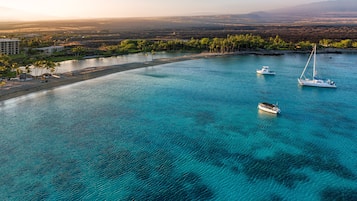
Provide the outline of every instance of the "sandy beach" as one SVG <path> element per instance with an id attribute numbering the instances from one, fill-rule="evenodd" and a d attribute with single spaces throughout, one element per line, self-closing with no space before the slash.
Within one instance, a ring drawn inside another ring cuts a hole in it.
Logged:
<path id="1" fill-rule="evenodd" d="M 59 74 L 60 78 L 51 77 L 45 83 L 39 79 L 35 79 L 27 81 L 20 81 L 16 80 L 6 81 L 6 85 L 0 87 L 0 101 L 2 101 L 39 91 L 44 90 L 52 89 L 57 87 L 91 79 L 110 74 L 129 70 L 164 64 L 194 59 L 217 56 L 221 56 L 225 54 L 200 53 L 202 54 L 197 54 L 186 56 L 170 58 L 162 59 L 157 59 L 153 61 L 123 64 L 110 66 L 105 66 L 86 68 L 78 71 L 74 71 L 61 74 Z"/>

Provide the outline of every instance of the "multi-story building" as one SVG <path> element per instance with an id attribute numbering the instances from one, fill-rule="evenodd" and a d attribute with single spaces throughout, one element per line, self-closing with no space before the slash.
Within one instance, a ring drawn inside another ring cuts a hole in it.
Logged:
<path id="1" fill-rule="evenodd" d="M 18 39 L 0 39 L 0 54 L 4 54 L 8 55 L 15 54 L 19 54 L 20 52 L 20 40 Z"/>

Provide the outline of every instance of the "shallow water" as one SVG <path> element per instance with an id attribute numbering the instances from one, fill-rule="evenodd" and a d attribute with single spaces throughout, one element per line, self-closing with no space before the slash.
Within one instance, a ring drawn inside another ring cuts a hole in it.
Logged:
<path id="1" fill-rule="evenodd" d="M 141 53 L 124 55 L 102 58 L 104 57 L 79 60 L 71 60 L 59 62 L 53 73 L 57 74 L 69 72 L 83 69 L 93 67 L 109 66 L 137 62 L 144 62 L 151 61 L 157 59 L 176 57 L 181 56 L 188 55 L 191 53 L 183 53 L 179 52 L 175 53 L 158 52 L 153 54 L 151 53 Z M 38 76 L 44 73 L 52 73 L 45 69 L 38 68 L 34 68 L 30 73 L 34 76 Z"/>
<path id="2" fill-rule="evenodd" d="M 291 55 L 281 56 L 237 56 L 203 59 L 168 64 L 123 72 L 9 100 L 0 103 L 1 118 L 0 153 L 0 200 L 7 200 L 134 200 L 329 200 L 335 199 L 356 200 L 357 188 L 357 123 L 356 118 L 357 56 L 347 54 L 318 54 L 318 70 L 336 82 L 338 89 L 300 88 L 297 81 L 309 55 Z M 257 111 L 257 104 L 264 101 L 273 103 L 278 102 L 282 111 L 281 115 L 277 116 Z M 271 69 L 277 72 L 276 76 L 258 76 L 254 71 L 264 65 L 269 65 Z"/>

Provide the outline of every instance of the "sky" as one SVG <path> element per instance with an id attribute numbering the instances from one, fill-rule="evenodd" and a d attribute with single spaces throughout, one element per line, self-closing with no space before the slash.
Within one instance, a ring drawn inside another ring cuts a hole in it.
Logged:
<path id="1" fill-rule="evenodd" d="M 296 1 L 286 0 L 56 0 L 0 0 L 0 7 L 15 9 L 22 12 L 12 12 L 19 18 L 23 18 L 23 20 L 33 20 L 33 18 L 38 18 L 42 16 L 70 19 L 99 18 L 143 17 L 179 16 L 205 15 L 218 14 L 242 14 L 257 11 L 263 11 L 308 3 L 323 1 L 325 0 L 300 0 Z M 31 13 L 34 15 L 27 15 Z"/>

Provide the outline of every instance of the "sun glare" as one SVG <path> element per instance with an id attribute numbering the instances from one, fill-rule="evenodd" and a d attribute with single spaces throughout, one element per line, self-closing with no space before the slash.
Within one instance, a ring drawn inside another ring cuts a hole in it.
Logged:
<path id="1" fill-rule="evenodd" d="M 235 14 L 246 13 L 284 7 L 299 4 L 297 3 L 288 3 L 284 0 L 273 0 L 268 2 L 261 0 L 251 0 L 248 2 L 228 0 L 217 1 L 213 0 L 206 0 L 203 4 L 202 1 L 182 0 L 163 1 L 159 0 L 152 0 L 148 1 L 142 0 L 133 0 L 129 1 L 119 0 L 106 0 L 102 2 L 95 0 L 63 0 L 59 1 L 37 0 L 13 0 L 0 3 L 0 7 L 15 9 L 14 12 L 7 14 L 16 16 L 16 18 L 21 18 L 25 20 L 30 20 L 34 18 L 42 19 L 45 18 L 53 19 L 58 18 L 83 18 L 100 18 L 123 17 L 175 16 L 180 15 L 184 16 L 202 14 Z M 306 2 L 314 2 L 314 0 L 303 0 L 299 3 Z"/>

